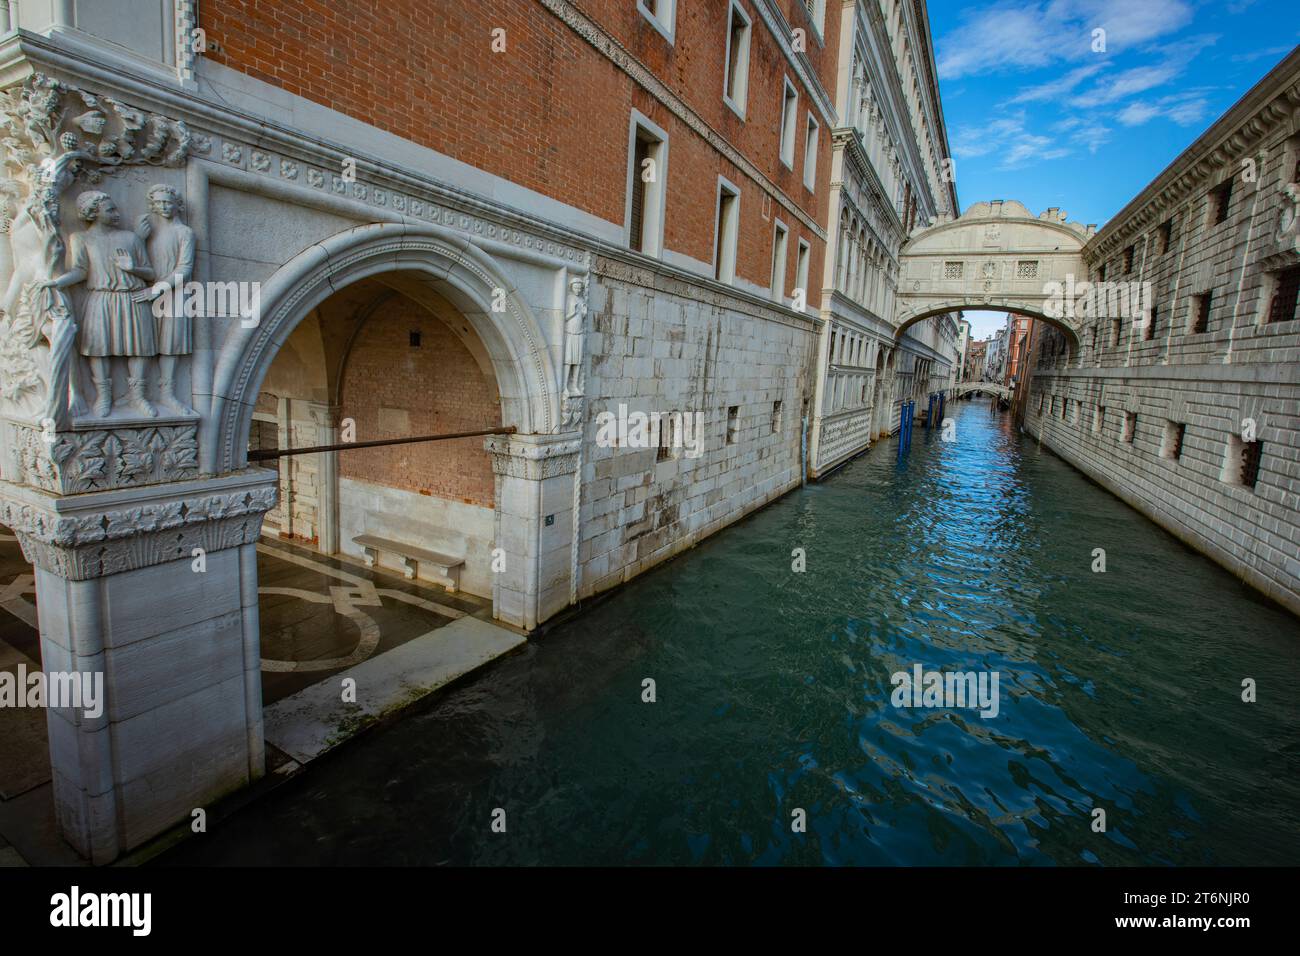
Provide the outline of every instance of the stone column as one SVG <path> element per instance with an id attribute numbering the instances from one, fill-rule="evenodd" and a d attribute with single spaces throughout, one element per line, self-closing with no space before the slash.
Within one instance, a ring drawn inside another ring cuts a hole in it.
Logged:
<path id="1" fill-rule="evenodd" d="M 275 500 L 274 477 L 263 469 L 224 476 L 60 495 L 47 490 L 0 480 L 0 521 L 11 527 L 35 569 L 43 670 L 103 676 L 102 711 L 91 718 L 84 708 L 49 709 L 47 717 L 56 818 L 64 838 L 94 863 L 104 863 L 144 842 L 222 796 L 249 784 L 264 773 L 255 544 L 263 517 Z"/>
<path id="2" fill-rule="evenodd" d="M 574 482 L 578 466 L 581 432 L 575 431 L 559 435 L 489 435 L 484 446 L 491 455 L 495 477 L 495 545 L 504 552 L 504 569 L 493 574 L 494 617 L 529 631 L 569 605 L 573 565 L 573 536 L 576 530 Z"/>
<path id="3" fill-rule="evenodd" d="M 318 453 L 317 484 L 317 524 L 318 548 L 322 554 L 336 554 L 340 547 L 339 506 L 339 464 L 337 452 Z M 317 444 L 326 445 L 339 443 L 339 407 L 323 404 L 314 404 L 311 411 L 312 420 L 317 423 Z"/>

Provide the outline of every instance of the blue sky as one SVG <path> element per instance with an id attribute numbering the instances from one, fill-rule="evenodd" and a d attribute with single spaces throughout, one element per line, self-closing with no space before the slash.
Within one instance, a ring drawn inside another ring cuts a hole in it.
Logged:
<path id="1" fill-rule="evenodd" d="M 1103 225 L 1300 41 L 1300 5 L 1294 0 L 1000 0 L 996 2 L 928 1 L 949 142 L 956 162 L 956 186 L 963 209 L 980 200 L 1017 199 L 1035 213 L 1059 205 L 1072 220 Z M 979 339 L 1004 323 L 1004 314 L 968 313 Z M 1104 29 L 1104 50 L 1094 50 L 1096 29 Z"/>

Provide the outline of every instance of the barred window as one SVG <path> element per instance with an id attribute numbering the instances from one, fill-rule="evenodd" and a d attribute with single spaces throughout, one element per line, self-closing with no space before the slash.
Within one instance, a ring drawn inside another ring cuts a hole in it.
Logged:
<path id="1" fill-rule="evenodd" d="M 958 261 L 956 262 L 945 262 L 944 267 L 944 279 L 963 279 L 963 262 Z"/>
<path id="2" fill-rule="evenodd" d="M 1038 262 L 1035 260 L 1022 260 L 1017 262 L 1017 278 L 1024 279 L 1032 279 L 1037 278 L 1038 272 Z"/>

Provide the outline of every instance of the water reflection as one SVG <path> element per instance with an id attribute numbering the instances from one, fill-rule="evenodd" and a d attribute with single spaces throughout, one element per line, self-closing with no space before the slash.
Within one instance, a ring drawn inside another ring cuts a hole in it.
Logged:
<path id="1" fill-rule="evenodd" d="M 199 841 L 192 841 L 164 859 L 173 863 L 1017 864 L 1294 863 L 1300 856 L 1299 628 L 1294 618 L 1263 600 L 974 403 L 958 407 L 956 443 L 917 431 L 910 457 L 900 466 L 888 441 L 823 484 L 797 492 L 642 579 L 440 701 L 435 709 L 367 739 Z M 985 720 L 974 710 L 896 708 L 889 675 L 919 663 L 925 670 L 999 672 L 999 715 Z M 1242 677 L 1259 681 L 1259 703 L 1240 702 Z M 491 813 L 506 808 L 507 834 L 490 832 Z M 807 572 L 791 573 L 791 550 L 807 551 Z M 655 679 L 659 701 L 642 703 L 642 679 Z M 1106 574 L 1091 572 L 1095 547 L 1106 550 Z M 792 812 L 807 813 L 807 833 L 791 832 Z M 1106 810 L 1106 832 L 1091 829 L 1096 808 Z"/>

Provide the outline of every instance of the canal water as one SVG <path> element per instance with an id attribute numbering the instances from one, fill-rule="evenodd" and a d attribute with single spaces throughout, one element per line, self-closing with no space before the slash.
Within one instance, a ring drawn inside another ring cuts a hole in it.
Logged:
<path id="1" fill-rule="evenodd" d="M 1151 523 L 976 402 L 955 407 L 956 441 L 919 429 L 902 465 L 894 441 L 882 442 L 825 482 L 799 490 L 639 580 L 437 700 L 436 706 L 367 737 L 158 861 L 173 864 L 1296 864 L 1300 852 L 1300 624 Z M 999 677 L 999 713 L 987 719 L 974 709 L 894 707 L 892 675 L 920 664 L 924 671 L 994 673 Z M 1246 677 L 1257 684 L 1257 702 L 1241 700 Z M 791 571 L 795 548 L 806 553 L 806 571 Z M 1105 573 L 1093 572 L 1096 548 L 1105 550 Z M 643 702 L 645 680 L 654 680 L 655 703 Z M 798 809 L 806 812 L 806 832 L 793 832 Z M 504 834 L 491 826 L 497 809 L 504 810 Z"/>

